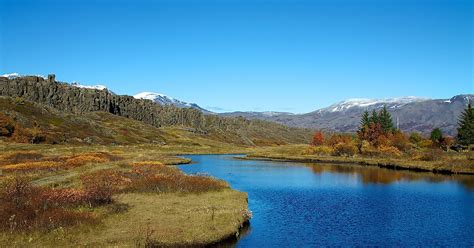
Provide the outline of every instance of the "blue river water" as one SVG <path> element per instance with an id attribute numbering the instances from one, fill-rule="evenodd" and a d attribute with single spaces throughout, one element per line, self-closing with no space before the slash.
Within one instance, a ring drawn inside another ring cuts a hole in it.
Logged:
<path id="1" fill-rule="evenodd" d="M 249 207 L 253 214 L 249 228 L 236 243 L 236 247 L 308 247 L 331 246 L 433 247 L 474 247 L 474 176 L 449 176 L 426 173 L 402 171 L 352 165 L 304 164 L 280 162 L 254 161 L 233 159 L 234 155 L 194 155 L 186 157 L 193 159 L 193 164 L 179 166 L 186 174 L 203 173 L 225 180 L 236 190 L 247 192 L 249 197 Z"/>

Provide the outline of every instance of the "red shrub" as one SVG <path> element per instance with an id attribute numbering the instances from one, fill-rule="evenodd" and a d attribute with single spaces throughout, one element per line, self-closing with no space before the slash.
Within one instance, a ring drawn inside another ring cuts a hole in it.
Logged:
<path id="1" fill-rule="evenodd" d="M 311 145 L 316 146 L 320 146 L 324 144 L 324 134 L 320 131 L 319 131 L 315 133 L 312 139 L 311 144 Z"/>
<path id="2" fill-rule="evenodd" d="M 89 214 L 66 209 L 63 204 L 69 204 L 68 200 L 55 202 L 59 197 L 47 197 L 57 195 L 57 191 L 46 188 L 33 187 L 26 179 L 16 178 L 5 183 L 4 188 L 0 189 L 0 223 L 0 230 L 8 231 L 12 232 L 36 229 L 47 230 L 54 228 L 73 225 L 78 223 L 93 222 L 94 218 Z"/>

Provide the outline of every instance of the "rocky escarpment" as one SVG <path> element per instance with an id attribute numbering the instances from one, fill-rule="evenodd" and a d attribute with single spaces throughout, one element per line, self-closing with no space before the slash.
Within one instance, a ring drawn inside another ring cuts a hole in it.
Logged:
<path id="1" fill-rule="evenodd" d="M 241 118 L 227 118 L 214 115 L 207 115 L 198 110 L 190 108 L 180 108 L 172 106 L 163 106 L 148 100 L 136 99 L 131 96 L 116 95 L 106 90 L 93 89 L 74 87 L 66 83 L 56 81 L 54 75 L 49 75 L 47 79 L 41 77 L 31 76 L 12 78 L 0 77 L 0 95 L 38 103 L 48 106 L 67 113 L 79 113 L 101 111 L 136 120 L 158 127 L 169 126 L 182 126 L 196 132 L 212 135 L 218 139 L 234 143 L 239 143 L 252 145 L 270 142 L 284 143 L 307 142 L 310 133 L 308 130 L 287 127 L 279 124 L 255 120 L 251 121 Z"/>
<path id="2" fill-rule="evenodd" d="M 186 115 L 200 116 L 198 111 L 190 109 L 184 109 L 180 111 L 172 107 L 163 107 L 148 100 L 138 100 L 130 96 L 122 96 L 116 95 L 106 90 L 101 90 L 73 87 L 69 84 L 55 81 L 54 75 L 50 75 L 47 79 L 35 76 L 28 76 L 11 79 L 0 77 L 0 95 L 5 96 L 22 98 L 23 100 L 35 102 L 43 104 L 65 112 L 74 113 L 78 113 L 98 111 L 102 111 L 129 118 L 141 121 L 154 126 L 172 125 L 177 124 L 185 125 L 191 123 L 185 123 Z M 165 118 L 168 112 L 173 112 L 175 116 L 172 121 Z"/>

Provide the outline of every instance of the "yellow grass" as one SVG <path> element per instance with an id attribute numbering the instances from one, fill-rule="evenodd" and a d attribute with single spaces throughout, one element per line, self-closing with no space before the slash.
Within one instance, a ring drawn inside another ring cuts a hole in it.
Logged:
<path id="1" fill-rule="evenodd" d="M 39 161 L 37 162 L 26 162 L 22 163 L 5 165 L 0 167 L 0 169 L 7 171 L 11 171 L 15 170 L 18 171 L 27 170 L 48 169 L 53 169 L 58 167 L 62 165 L 62 163 L 53 161 Z"/>

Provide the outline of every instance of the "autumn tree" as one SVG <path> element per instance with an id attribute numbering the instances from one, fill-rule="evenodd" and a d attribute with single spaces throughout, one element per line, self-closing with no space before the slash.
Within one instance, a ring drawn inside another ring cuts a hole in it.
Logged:
<path id="1" fill-rule="evenodd" d="M 321 131 L 317 131 L 314 135 L 311 142 L 311 145 L 316 146 L 320 146 L 324 144 L 324 139 L 325 141 L 324 135 Z"/>
<path id="2" fill-rule="evenodd" d="M 457 130 L 458 131 L 457 138 L 458 143 L 462 144 L 463 145 L 467 145 L 474 144 L 474 110 L 472 106 L 470 101 L 467 107 L 462 113 L 460 117 L 458 122 L 458 126 L 459 126 Z"/>
<path id="3" fill-rule="evenodd" d="M 0 113 L 0 136 L 4 136 L 9 137 L 14 133 L 15 127 L 12 120 L 6 115 L 2 113 Z"/>
<path id="4" fill-rule="evenodd" d="M 360 140 L 367 140 L 372 144 L 376 146 L 386 143 L 388 136 L 394 132 L 393 124 L 391 116 L 385 106 L 378 114 L 376 110 L 372 110 L 370 117 L 368 111 L 365 111 L 362 116 L 359 129 L 357 133 Z M 379 137 L 383 135 L 385 137 Z"/>

